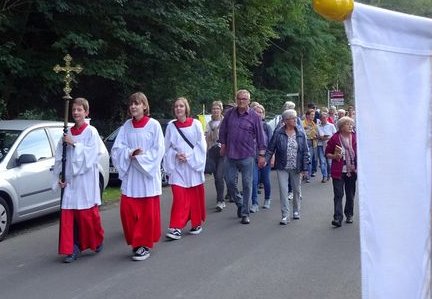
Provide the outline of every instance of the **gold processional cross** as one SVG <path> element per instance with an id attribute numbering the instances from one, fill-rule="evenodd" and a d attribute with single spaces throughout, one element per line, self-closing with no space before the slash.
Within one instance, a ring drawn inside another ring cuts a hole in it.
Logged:
<path id="1" fill-rule="evenodd" d="M 72 89 L 70 86 L 71 81 L 72 83 L 73 77 L 73 72 L 77 73 L 77 74 L 81 72 L 83 69 L 80 65 L 78 65 L 74 67 L 70 65 L 72 58 L 68 53 L 64 58 L 65 62 L 65 66 L 56 65 L 53 69 L 56 73 L 62 72 L 66 72 L 63 80 L 65 83 L 65 87 L 63 90 L 65 93 L 65 97 L 69 97 L 67 98 L 71 100 L 70 93 Z"/>
<path id="2" fill-rule="evenodd" d="M 71 83 L 74 78 L 74 73 L 79 74 L 83 69 L 80 65 L 74 67 L 70 65 L 72 58 L 68 53 L 64 58 L 65 66 L 56 65 L 53 69 L 56 73 L 65 72 L 64 78 L 65 86 L 63 90 L 65 94 L 63 98 L 65 101 L 64 122 L 64 126 L 63 131 L 66 135 L 68 127 L 69 107 L 69 100 L 73 98 L 70 95 L 72 90 Z M 66 142 L 63 142 L 62 163 L 61 181 L 65 181 L 64 175 L 65 173 L 66 151 L 66 146 L 67 146 Z M 63 197 L 63 190 L 62 188 L 61 197 L 61 201 Z M 61 202 L 60 204 L 61 207 Z"/>

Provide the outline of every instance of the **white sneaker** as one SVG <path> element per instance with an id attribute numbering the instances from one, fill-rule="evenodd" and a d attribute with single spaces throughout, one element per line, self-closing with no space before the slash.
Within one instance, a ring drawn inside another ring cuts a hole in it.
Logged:
<path id="1" fill-rule="evenodd" d="M 225 202 L 221 201 L 223 202 L 217 202 L 216 209 L 218 212 L 221 212 L 226 206 Z"/>
<path id="2" fill-rule="evenodd" d="M 259 211 L 259 207 L 258 204 L 253 204 L 250 209 L 251 214 L 252 213 L 255 213 Z"/>
<path id="3" fill-rule="evenodd" d="M 285 216 L 281 218 L 280 224 L 282 225 L 286 225 L 289 221 L 288 217 L 286 216 Z"/>
<path id="4" fill-rule="evenodd" d="M 300 219 L 300 216 L 298 211 L 295 211 L 293 214 L 293 219 L 297 220 Z"/>
<path id="5" fill-rule="evenodd" d="M 288 200 L 292 200 L 293 198 L 293 192 L 289 192 L 288 195 Z"/>
<path id="6" fill-rule="evenodd" d="M 270 204 L 271 200 L 270 199 L 266 199 L 264 202 L 263 209 L 270 209 Z"/>
<path id="7" fill-rule="evenodd" d="M 193 228 L 188 232 L 193 235 L 197 235 L 201 233 L 202 231 L 202 227 L 200 226 L 196 226 L 198 227 Z"/>
<path id="8" fill-rule="evenodd" d="M 146 259 L 150 256 L 150 251 L 145 247 L 139 247 L 135 252 L 133 256 L 132 255 L 132 260 L 137 261 L 142 261 Z"/>
<path id="9" fill-rule="evenodd" d="M 166 238 L 167 237 L 173 240 L 177 240 L 181 239 L 182 234 L 180 229 L 169 228 L 169 232 L 166 234 Z"/>

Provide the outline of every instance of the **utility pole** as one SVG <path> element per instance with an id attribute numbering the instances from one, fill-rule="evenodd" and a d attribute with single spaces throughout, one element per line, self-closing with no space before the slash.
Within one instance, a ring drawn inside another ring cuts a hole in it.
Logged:
<path id="1" fill-rule="evenodd" d="M 301 70 L 301 111 L 303 117 L 304 111 L 304 79 L 303 62 L 303 53 L 301 53 L 301 66 L 300 64 Z"/>
<path id="2" fill-rule="evenodd" d="M 232 10 L 232 33 L 233 39 L 232 47 L 233 45 L 232 54 L 232 61 L 233 81 L 233 100 L 235 100 L 236 96 L 237 89 L 237 85 L 236 66 L 236 41 L 235 22 L 235 1 L 233 1 Z"/>

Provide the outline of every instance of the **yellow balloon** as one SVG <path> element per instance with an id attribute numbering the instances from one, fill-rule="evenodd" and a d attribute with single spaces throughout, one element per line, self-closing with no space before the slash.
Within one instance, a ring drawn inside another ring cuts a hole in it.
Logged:
<path id="1" fill-rule="evenodd" d="M 339 21 L 343 21 L 350 15 L 353 10 L 354 6 L 354 0 L 313 0 L 313 7 L 316 12 L 325 18 L 329 20 Z"/>

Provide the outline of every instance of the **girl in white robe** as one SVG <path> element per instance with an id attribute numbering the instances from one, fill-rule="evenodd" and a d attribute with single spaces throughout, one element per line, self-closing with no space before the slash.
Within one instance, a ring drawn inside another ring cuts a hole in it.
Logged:
<path id="1" fill-rule="evenodd" d="M 172 188 L 173 198 L 169 228 L 166 236 L 170 239 L 177 240 L 181 238 L 183 229 L 189 220 L 191 221 L 191 234 L 199 234 L 202 230 L 202 224 L 206 219 L 204 182 L 205 180 L 204 173 L 206 158 L 206 143 L 201 123 L 197 120 L 189 117 L 190 110 L 188 102 L 186 98 L 179 98 L 175 101 L 174 108 L 174 112 L 177 119 L 169 123 L 166 129 L 165 140 L 164 170 L 169 174 L 169 182 Z"/>
<path id="2" fill-rule="evenodd" d="M 120 180 L 122 180 L 121 188 L 122 192 L 120 210 L 121 218 L 124 234 L 127 244 L 131 246 L 133 250 L 132 260 L 139 261 L 147 259 L 150 255 L 150 250 L 160 238 L 161 232 L 160 205 L 160 196 L 162 191 L 160 167 L 164 152 L 164 142 L 162 130 L 159 122 L 149 116 L 149 105 L 146 97 L 141 91 L 131 95 L 129 99 L 129 109 L 132 119 L 127 120 L 121 128 L 111 151 L 112 162 L 118 171 Z"/>
<path id="3" fill-rule="evenodd" d="M 59 250 L 59 254 L 66 255 L 64 262 L 69 263 L 77 259 L 80 252 L 88 248 L 98 253 L 102 250 L 104 233 L 98 208 L 101 204 L 98 164 L 104 146 L 96 128 L 86 123 L 85 119 L 89 113 L 89 105 L 87 100 L 83 98 L 76 98 L 72 106 L 72 114 L 75 124 L 58 144 L 56 151 L 54 172 L 55 178 L 54 189 L 58 187 L 64 188 L 63 193 L 61 211 Z M 66 154 L 65 177 L 59 179 L 62 169 L 63 140 L 67 143 Z"/>

